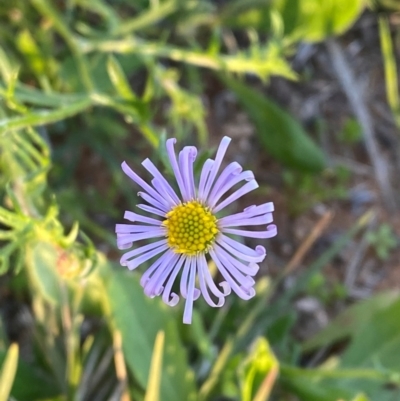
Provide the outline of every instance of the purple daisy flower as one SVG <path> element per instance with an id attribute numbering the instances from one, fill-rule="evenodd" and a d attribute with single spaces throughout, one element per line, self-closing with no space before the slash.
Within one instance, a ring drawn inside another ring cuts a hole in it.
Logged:
<path id="1" fill-rule="evenodd" d="M 136 205 L 141 209 L 159 218 L 153 218 L 126 211 L 124 217 L 135 224 L 116 224 L 117 244 L 119 249 L 131 248 L 135 242 L 147 239 L 156 239 L 150 244 L 138 247 L 125 253 L 120 260 L 121 264 L 131 270 L 153 258 L 158 257 L 145 272 L 140 282 L 149 297 L 162 296 L 163 302 L 174 307 L 179 301 L 179 295 L 171 291 L 178 274 L 182 271 L 180 282 L 180 294 L 186 299 L 183 318 L 183 323 L 190 324 L 192 319 L 193 303 L 201 294 L 211 307 L 221 307 L 232 289 L 240 298 L 247 300 L 255 295 L 253 276 L 259 271 L 258 263 L 262 262 L 266 255 L 266 249 L 260 245 L 253 249 L 230 237 L 232 235 L 262 239 L 274 237 L 277 232 L 276 225 L 272 224 L 274 207 L 272 202 L 248 207 L 242 212 L 219 218 L 217 214 L 239 198 L 258 187 L 252 171 L 244 171 L 236 161 L 226 166 L 217 178 L 224 155 L 231 139 L 224 136 L 219 146 L 215 160 L 209 159 L 204 163 L 198 184 L 196 187 L 193 171 L 193 165 L 197 155 L 197 149 L 192 146 L 184 147 L 177 160 L 174 149 L 175 139 L 167 140 L 166 145 L 168 156 L 179 188 L 180 196 L 150 160 L 146 159 L 142 164 L 153 177 L 150 185 L 142 179 L 123 161 L 122 168 L 126 175 L 144 190 L 137 194 L 149 204 Z M 208 268 L 207 254 L 211 257 L 224 280 L 216 286 Z M 263 225 L 265 229 L 261 231 L 249 231 L 237 227 Z M 238 183 L 244 183 L 240 188 L 225 196 Z M 196 282 L 196 275 L 198 280 L 198 289 Z"/>

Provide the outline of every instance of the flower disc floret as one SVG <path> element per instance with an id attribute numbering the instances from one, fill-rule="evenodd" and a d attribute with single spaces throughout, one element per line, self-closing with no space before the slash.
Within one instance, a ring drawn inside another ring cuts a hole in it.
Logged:
<path id="1" fill-rule="evenodd" d="M 163 225 L 167 230 L 167 240 L 169 247 L 173 249 L 175 253 L 184 254 L 188 256 L 193 256 L 200 252 L 207 252 L 212 245 L 218 232 L 217 220 L 207 207 L 203 206 L 199 201 L 190 201 L 176 206 L 166 214 L 167 219 L 163 221 Z"/>

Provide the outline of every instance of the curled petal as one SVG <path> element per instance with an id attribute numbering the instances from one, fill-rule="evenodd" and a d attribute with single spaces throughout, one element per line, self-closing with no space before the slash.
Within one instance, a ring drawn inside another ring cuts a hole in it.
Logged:
<path id="1" fill-rule="evenodd" d="M 265 248 L 261 246 L 257 246 L 254 250 L 223 234 L 220 234 L 217 238 L 217 243 L 221 245 L 222 247 L 233 255 L 241 260 L 249 262 L 258 263 L 264 260 L 265 256 L 266 256 L 266 252 Z"/>
<path id="2" fill-rule="evenodd" d="M 261 216 L 257 216 L 245 219 L 246 218 L 226 219 L 222 220 L 224 219 L 219 220 L 218 224 L 220 228 L 231 227 L 245 226 L 262 225 L 268 224 L 272 222 L 273 221 L 273 217 L 272 213 L 268 213 L 266 214 Z"/>
<path id="3" fill-rule="evenodd" d="M 199 254 L 197 257 L 197 261 L 198 275 L 201 293 L 208 304 L 213 307 L 222 307 L 225 301 L 224 294 L 222 293 L 216 288 L 214 283 L 209 272 L 206 260 L 204 254 Z M 218 298 L 218 303 L 216 304 L 211 298 L 208 291 L 208 286 L 210 286 L 209 281 L 207 275 L 211 278 L 211 281 L 213 285 L 213 289 L 211 290 Z"/>
<path id="4" fill-rule="evenodd" d="M 229 272 L 216 254 L 212 248 L 210 251 L 210 255 L 216 264 L 218 269 L 222 275 L 229 284 L 233 291 L 242 299 L 247 300 L 254 296 L 253 292 L 245 285 L 241 283 L 239 284 L 234 280 Z"/>
<path id="5" fill-rule="evenodd" d="M 267 226 L 267 230 L 263 231 L 251 231 L 234 229 L 226 228 L 222 230 L 222 232 L 246 237 L 257 238 L 271 238 L 277 235 L 277 227 L 275 224 L 271 224 Z"/>
<path id="6" fill-rule="evenodd" d="M 252 262 L 247 265 L 244 264 L 230 254 L 222 248 L 216 244 L 214 246 L 219 255 L 221 255 L 231 263 L 239 270 L 244 274 L 247 276 L 252 276 L 256 275 L 259 270 L 259 265 L 255 263 L 252 263 Z"/>
<path id="7" fill-rule="evenodd" d="M 168 279 L 167 283 L 165 286 L 163 293 L 162 298 L 164 302 L 165 303 L 170 306 L 176 306 L 179 301 L 179 296 L 175 293 L 171 293 L 171 291 L 172 287 L 181 268 L 186 258 L 184 256 L 180 256 L 180 257 Z"/>

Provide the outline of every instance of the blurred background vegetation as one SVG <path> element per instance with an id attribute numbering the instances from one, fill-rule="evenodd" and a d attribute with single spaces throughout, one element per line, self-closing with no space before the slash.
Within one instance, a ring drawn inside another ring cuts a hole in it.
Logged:
<path id="1" fill-rule="evenodd" d="M 231 401 L 400 401 L 400 265 L 399 236 L 400 110 L 397 61 L 400 54 L 400 6 L 398 0 L 71 0 L 0 0 L 0 401 L 98 401 L 109 400 L 138 401 Z M 122 174 L 119 163 L 124 160 L 138 170 L 144 157 L 151 157 L 162 167 L 165 160 L 164 139 L 176 136 L 180 145 L 197 144 L 201 150 L 199 160 L 206 160 L 224 134 L 234 138 L 228 156 L 254 171 L 261 188 L 236 207 L 273 200 L 279 235 L 267 244 L 269 254 L 258 278 L 256 298 L 244 303 L 232 296 L 222 309 L 211 309 L 199 299 L 191 327 L 181 324 L 182 307 L 168 308 L 161 301 L 144 297 L 137 275 L 119 266 L 113 231 L 126 209 L 134 210 L 137 190 Z"/>

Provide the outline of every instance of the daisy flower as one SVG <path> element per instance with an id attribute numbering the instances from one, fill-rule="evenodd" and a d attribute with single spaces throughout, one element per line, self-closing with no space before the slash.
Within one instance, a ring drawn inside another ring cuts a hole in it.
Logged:
<path id="1" fill-rule="evenodd" d="M 175 139 L 167 139 L 166 144 L 167 153 L 176 181 L 178 193 L 148 158 L 141 163 L 152 176 L 151 184 L 144 181 L 123 161 L 122 168 L 126 175 L 144 190 L 137 194 L 148 204 L 140 204 L 136 206 L 153 216 L 152 218 L 126 210 L 124 217 L 135 224 L 116 224 L 117 244 L 119 249 L 129 249 L 139 240 L 154 240 L 146 245 L 136 246 L 122 256 L 120 263 L 131 270 L 150 260 L 156 258 L 142 276 L 140 282 L 146 295 L 150 297 L 161 296 L 164 302 L 173 307 L 179 302 L 179 295 L 171 290 L 180 273 L 180 294 L 185 300 L 183 319 L 184 324 L 190 324 L 192 319 L 193 303 L 201 294 L 211 307 L 221 307 L 232 290 L 241 298 L 245 300 L 252 298 L 255 294 L 253 277 L 259 269 L 258 263 L 262 262 L 267 254 L 265 248 L 259 244 L 254 250 L 230 236 L 264 239 L 274 237 L 277 232 L 276 225 L 272 224 L 274 207 L 272 202 L 248 207 L 241 212 L 220 217 L 222 211 L 242 196 L 259 187 L 251 171 L 244 171 L 237 162 L 230 163 L 219 173 L 224 155 L 231 140 L 229 137 L 223 137 L 214 160 L 210 159 L 206 160 L 202 168 L 199 181 L 196 186 L 193 167 L 197 154 L 197 149 L 192 146 L 183 147 L 177 159 L 174 148 Z M 209 257 L 213 260 L 224 281 L 216 285 L 207 265 Z M 263 226 L 261 231 L 251 231 L 239 228 L 243 226 L 259 226 Z"/>

